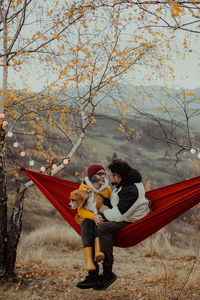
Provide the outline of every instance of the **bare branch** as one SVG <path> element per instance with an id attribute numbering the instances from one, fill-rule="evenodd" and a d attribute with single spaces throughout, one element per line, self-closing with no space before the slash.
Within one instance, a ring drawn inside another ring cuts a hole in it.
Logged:
<path id="1" fill-rule="evenodd" d="M 193 270 L 195 265 L 195 261 L 193 261 L 193 264 L 189 272 L 186 277 L 185 281 L 184 281 L 178 296 L 176 299 L 176 300 L 180 299 L 180 297 L 186 285 Z"/>

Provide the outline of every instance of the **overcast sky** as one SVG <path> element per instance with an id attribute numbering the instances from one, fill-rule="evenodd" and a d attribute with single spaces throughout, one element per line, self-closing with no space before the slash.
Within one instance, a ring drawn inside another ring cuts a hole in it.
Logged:
<path id="1" fill-rule="evenodd" d="M 183 41 L 186 36 L 192 41 L 189 44 L 189 49 L 187 49 L 186 57 L 184 59 L 182 55 L 177 55 L 175 50 L 169 53 L 171 58 L 170 65 L 174 66 L 174 71 L 175 79 L 171 80 L 170 72 L 166 71 L 165 74 L 165 79 L 151 75 L 152 70 L 148 69 L 144 66 L 140 66 L 137 71 L 127 76 L 126 81 L 129 80 L 136 85 L 167 85 L 170 87 L 195 89 L 196 88 L 200 88 L 200 40 L 199 36 L 195 37 L 194 35 L 187 33 L 183 31 L 176 31 L 176 38 L 174 41 L 174 46 L 179 48 L 180 53 L 185 53 L 185 50 L 183 46 Z M 34 91 L 38 92 L 42 89 L 46 81 L 46 85 L 47 84 L 58 78 L 58 74 L 44 74 L 40 65 L 32 65 L 22 66 L 25 72 L 20 74 L 21 73 L 9 73 L 9 81 L 12 86 L 12 82 L 15 83 L 15 89 L 22 89 L 26 86 L 30 88 Z M 133 31 L 134 24 L 133 21 L 130 25 L 130 32 Z M 0 80 L 2 84 L 2 71 L 0 74 Z M 148 77 L 151 77 L 151 81 L 148 80 Z M 24 75 L 28 73 L 29 71 L 29 75 Z"/>
<path id="2" fill-rule="evenodd" d="M 172 53 L 171 58 L 172 59 L 170 63 L 174 68 L 175 79 L 172 81 L 169 73 L 167 71 L 164 79 L 160 78 L 151 76 L 151 81 L 145 79 L 145 73 L 149 78 L 149 71 L 151 74 L 151 70 L 145 68 L 139 67 L 138 71 L 128 75 L 128 79 L 136 85 L 166 85 L 170 87 L 179 88 L 186 88 L 191 89 L 200 88 L 200 39 L 194 38 L 190 45 L 189 51 L 186 52 L 185 58 L 183 58 L 183 55 L 177 55 Z M 41 90 L 46 80 L 50 82 L 57 79 L 57 74 L 46 74 L 46 77 L 42 72 L 40 77 L 38 72 L 39 66 L 31 66 L 32 71 L 28 77 L 20 78 L 21 77 L 16 78 L 16 73 L 13 77 L 10 73 L 10 77 L 16 84 L 16 88 L 21 89 L 28 85 L 32 90 L 37 92 Z M 184 53 L 185 49 L 182 47 L 182 39 L 177 39 L 176 42 L 180 46 L 179 51 Z M 30 69 L 30 65 L 26 67 Z"/>

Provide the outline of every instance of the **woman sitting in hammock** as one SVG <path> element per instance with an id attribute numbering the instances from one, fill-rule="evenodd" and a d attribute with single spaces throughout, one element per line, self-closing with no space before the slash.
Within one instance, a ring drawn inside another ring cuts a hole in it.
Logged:
<path id="1" fill-rule="evenodd" d="M 88 167 L 87 172 L 87 176 L 79 187 L 80 190 L 91 190 L 97 193 L 100 193 L 104 199 L 104 204 L 110 207 L 110 199 L 112 191 L 108 183 L 108 181 L 105 177 L 106 175 L 104 166 L 100 164 L 92 164 Z M 88 218 L 94 221 L 97 225 L 101 224 L 104 220 L 101 216 L 100 214 L 96 215 L 92 212 L 81 207 L 80 208 L 79 206 L 77 215 L 75 217 L 76 222 L 79 224 L 85 219 Z"/>
<path id="2" fill-rule="evenodd" d="M 91 282 L 97 281 L 99 274 L 99 268 L 98 263 L 94 262 L 94 246 L 95 242 L 99 244 L 99 240 L 95 239 L 96 225 L 99 225 L 104 222 L 103 217 L 99 214 L 94 214 L 93 212 L 79 206 L 77 214 L 75 217 L 76 222 L 81 225 L 81 234 L 84 251 L 85 258 L 86 262 L 89 260 L 93 262 L 95 266 L 96 270 L 90 270 L 85 280 L 77 284 L 77 287 L 84 289 L 87 288 L 91 288 Z M 98 193 L 102 195 L 104 199 L 104 204 L 110 207 L 111 188 L 108 184 L 108 180 L 105 177 L 106 175 L 104 166 L 100 164 L 91 164 L 87 170 L 87 176 L 82 183 L 79 188 L 81 190 L 91 190 Z"/>
<path id="3" fill-rule="evenodd" d="M 96 290 L 101 290 L 105 289 L 116 280 L 117 276 L 112 272 L 113 258 L 113 237 L 118 231 L 130 224 L 130 223 L 142 218 L 150 212 L 149 206 L 149 202 L 145 197 L 145 193 L 144 188 L 141 182 L 142 178 L 139 172 L 131 167 L 127 162 L 119 159 L 114 159 L 109 165 L 111 182 L 115 187 L 112 193 L 111 200 L 111 207 L 103 207 L 102 211 L 100 211 L 108 222 L 103 222 L 99 215 L 99 223 L 96 223 L 93 216 L 93 220 L 87 218 L 81 223 L 82 233 L 82 239 L 84 248 L 84 253 L 89 255 L 85 256 L 86 261 L 92 258 L 88 251 L 85 251 L 87 248 L 91 249 L 94 243 L 95 238 L 95 248 L 100 248 L 97 242 L 100 239 L 102 253 L 99 249 L 98 251 L 103 254 L 103 276 L 98 275 L 99 268 L 96 263 L 96 270 L 91 270 L 85 280 L 77 284 L 77 287 L 84 289 L 93 288 Z M 97 262 L 101 260 L 96 260 Z"/>

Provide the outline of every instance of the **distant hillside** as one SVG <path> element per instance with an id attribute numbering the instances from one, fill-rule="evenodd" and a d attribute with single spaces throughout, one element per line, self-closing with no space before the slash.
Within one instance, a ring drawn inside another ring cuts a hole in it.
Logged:
<path id="1" fill-rule="evenodd" d="M 134 107 L 145 111 L 154 113 L 166 118 L 168 117 L 164 109 L 161 112 L 160 108 L 162 103 L 167 106 L 167 110 L 175 113 L 175 116 L 178 112 L 177 109 L 178 105 L 177 98 L 182 104 L 183 100 L 186 104 L 188 101 L 191 110 L 199 109 L 199 103 L 191 100 L 200 98 L 200 88 L 196 89 L 188 89 L 184 90 L 176 89 L 167 89 L 161 86 L 136 86 L 130 82 L 126 81 L 123 81 L 117 85 L 114 85 L 111 91 L 107 95 L 103 90 L 96 98 L 96 103 L 103 99 L 102 104 L 97 108 L 96 113 L 101 113 L 104 115 L 114 116 L 118 116 L 119 112 L 117 106 L 114 106 L 114 100 L 118 100 L 118 102 L 122 102 L 123 104 L 127 105 L 127 111 L 129 115 L 134 113 L 131 106 L 128 104 L 134 104 Z"/>
<path id="2" fill-rule="evenodd" d="M 129 118 L 125 118 L 129 127 L 135 130 L 132 138 L 127 139 L 126 134 L 119 130 L 119 121 L 117 118 L 100 115 L 96 115 L 96 120 L 97 120 L 93 127 L 88 130 L 87 135 L 87 139 L 85 143 L 87 146 L 87 153 L 92 161 L 98 160 L 106 164 L 112 159 L 113 155 L 116 155 L 121 158 L 128 160 L 134 167 L 140 169 L 146 182 L 147 180 L 151 181 L 152 188 L 165 185 L 192 177 L 193 175 L 192 167 L 190 167 L 187 159 L 179 162 L 177 169 L 175 167 L 176 157 L 172 154 L 171 149 L 165 142 L 152 139 L 150 134 L 158 138 L 161 134 L 159 127 L 152 122 L 147 123 L 145 119 Z M 178 132 L 180 137 L 182 134 L 181 130 Z"/>
<path id="3" fill-rule="evenodd" d="M 99 105 L 96 109 L 96 113 L 111 116 L 118 116 L 119 112 L 117 106 L 113 106 L 115 100 L 124 104 L 127 104 L 127 112 L 130 114 L 134 113 L 131 106 L 130 108 L 128 104 L 133 104 L 133 98 L 134 100 L 134 106 L 149 112 L 159 113 L 159 115 L 167 117 L 164 111 L 160 111 L 161 102 L 164 103 L 168 103 L 168 110 L 173 107 L 177 106 L 177 98 L 186 102 L 190 102 L 192 98 L 196 99 L 200 98 L 200 88 L 194 89 L 168 89 L 162 86 L 155 85 L 145 86 L 141 85 L 136 87 L 133 82 L 124 80 L 112 85 L 111 90 L 103 89 L 98 92 L 93 99 L 94 103 L 98 103 Z M 81 90 L 74 89 L 70 89 L 66 92 L 62 92 L 59 96 L 61 102 L 70 104 L 73 106 L 80 102 L 80 96 L 88 95 L 88 89 L 83 87 Z M 190 109 L 194 110 L 199 108 L 199 103 L 194 103 L 194 101 L 190 103 Z M 174 112 L 178 113 L 177 112 L 176 108 Z M 52 98 L 54 95 L 52 93 Z"/>

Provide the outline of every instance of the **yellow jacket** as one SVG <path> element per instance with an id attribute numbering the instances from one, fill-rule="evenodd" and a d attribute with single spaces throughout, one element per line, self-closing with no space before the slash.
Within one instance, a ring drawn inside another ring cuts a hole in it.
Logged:
<path id="1" fill-rule="evenodd" d="M 92 190 L 103 195 L 104 196 L 110 199 L 111 198 L 111 194 L 112 192 L 107 180 L 105 178 L 105 183 L 97 190 L 93 187 L 92 183 L 89 180 L 87 176 L 84 181 L 80 186 L 79 189 L 82 190 Z M 75 221 L 79 224 L 85 219 L 88 218 L 92 220 L 94 219 L 94 215 L 95 215 L 93 212 L 79 206 L 77 214 L 75 217 Z"/>

